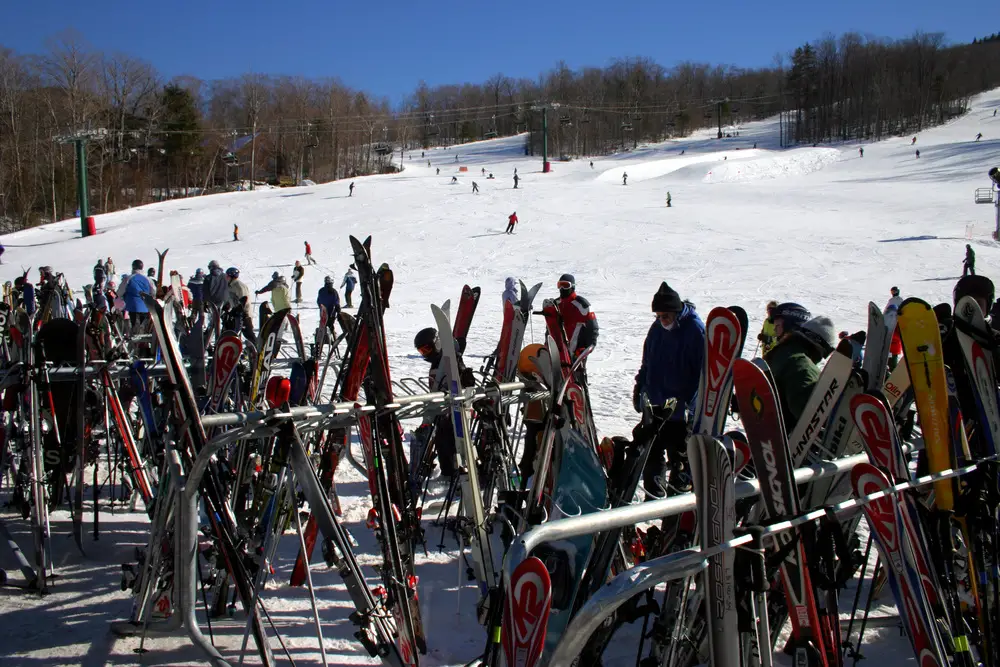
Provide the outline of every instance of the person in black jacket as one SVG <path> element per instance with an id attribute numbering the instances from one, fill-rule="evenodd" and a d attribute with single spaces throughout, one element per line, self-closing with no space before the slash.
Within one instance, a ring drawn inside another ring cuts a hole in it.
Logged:
<path id="1" fill-rule="evenodd" d="M 304 274 L 304 268 L 298 260 L 297 260 L 291 274 L 291 278 L 295 283 L 295 303 L 302 303 L 302 281 Z"/>
<path id="2" fill-rule="evenodd" d="M 210 272 L 205 277 L 203 283 L 202 294 L 204 302 L 213 303 L 221 310 L 227 299 L 229 293 L 228 282 L 222 269 L 217 260 L 211 260 L 208 266 Z"/>
<path id="3" fill-rule="evenodd" d="M 965 257 L 963 261 L 963 277 L 968 274 L 975 275 L 975 254 L 970 244 L 966 244 L 966 250 Z"/>

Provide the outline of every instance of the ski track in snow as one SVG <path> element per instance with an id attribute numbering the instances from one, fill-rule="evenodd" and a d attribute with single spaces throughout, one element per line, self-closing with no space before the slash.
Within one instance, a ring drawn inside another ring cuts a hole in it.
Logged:
<path id="1" fill-rule="evenodd" d="M 428 151 L 432 168 L 413 151 L 402 174 L 356 178 L 355 196 L 347 198 L 347 181 L 290 190 L 269 189 L 158 203 L 96 218 L 101 235 L 80 240 L 78 220 L 60 222 L 2 237 L 7 252 L 0 279 L 11 280 L 23 269 L 48 264 L 65 273 L 74 289 L 88 283 L 95 260 L 112 256 L 121 274 L 136 256 L 154 266 L 154 248 L 171 248 L 165 265 L 188 276 L 212 259 L 239 267 L 252 290 L 264 285 L 276 269 L 287 276 L 308 239 L 320 266 L 306 268 L 304 295 L 310 307 L 325 274 L 339 282 L 351 259 L 347 237 L 373 235 L 373 260 L 393 266 L 396 282 L 385 318 L 393 377 L 425 376 L 427 367 L 410 349 L 415 331 L 433 324 L 429 303 L 456 302 L 464 282 L 482 286 L 484 294 L 469 336 L 466 361 L 475 368 L 495 347 L 501 320 L 501 293 L 506 275 L 544 284 L 539 298 L 554 296 L 557 276 L 570 271 L 599 318 L 601 337 L 588 365 L 597 428 L 602 435 L 629 434 L 635 422 L 630 393 L 650 315 L 651 296 L 664 279 L 704 315 L 715 305 L 743 305 L 751 316 L 746 356 L 753 353 L 767 300 L 794 300 L 833 319 L 839 331 L 865 328 L 867 301 L 884 304 L 891 284 L 933 303 L 948 300 L 968 241 L 976 247 L 979 272 L 990 275 L 1000 254 L 992 238 L 993 208 L 973 204 L 973 190 L 988 185 L 986 173 L 1000 155 L 1000 119 L 991 118 L 1000 90 L 976 97 L 967 116 L 920 134 L 915 148 L 907 136 L 865 145 L 865 158 L 858 158 L 858 144 L 779 150 L 775 119 L 739 127 L 741 137 L 715 140 L 713 130 L 607 157 L 553 163 L 553 174 L 541 174 L 539 158 L 524 158 L 522 136 Z M 52 515 L 54 557 L 59 575 L 45 598 L 0 588 L 0 657 L 4 665 L 177 665 L 204 664 L 184 636 L 146 638 L 144 655 L 134 653 L 140 640 L 115 638 L 107 623 L 128 617 L 131 599 L 118 589 L 119 567 L 147 537 L 142 513 L 102 512 L 100 542 L 86 536 L 87 557 L 81 557 L 71 541 L 69 513 L 59 510 Z M 431 650 L 422 665 L 462 665 L 480 653 L 486 638 L 473 613 L 477 597 L 449 535 L 442 552 L 430 511 L 425 522 L 430 555 L 417 557 L 423 618 Z M 298 664 L 320 664 L 306 591 L 285 585 L 298 548 L 293 535 L 286 535 L 263 599 Z M 373 664 L 356 640 L 347 615 L 351 606 L 339 577 L 320 563 L 313 570 L 331 665 Z M 358 542 L 358 557 L 366 567 L 379 562 L 375 540 L 362 521 L 370 504 L 365 479 L 346 463 L 337 472 L 346 525 Z M 866 632 L 866 655 L 874 664 L 897 665 L 913 661 L 908 643 L 892 628 Z M 237 660 L 244 622 L 242 614 L 213 623 L 216 640 L 226 659 Z M 638 626 L 621 631 L 604 664 L 633 665 Z M 27 524 L 6 510 L 3 517 L 31 560 Z M 532 317 L 524 342 L 541 342 L 545 323 Z M 308 337 L 319 316 L 315 308 L 302 308 L 303 330 Z M 512 237 L 502 234 L 508 214 L 516 210 L 521 221 Z M 0 564 L 19 576 L 5 550 L 0 550 Z M 894 610 L 887 592 L 875 612 Z M 241 242 L 230 242 L 233 222 L 240 224 Z M 522 179 L 517 190 L 511 189 L 514 168 Z M 665 208 L 666 191 L 672 192 L 674 208 Z M 471 180 L 479 183 L 481 194 L 471 195 Z M 480 168 L 493 172 L 495 181 L 481 177 Z M 849 606 L 853 588 L 840 598 Z"/>

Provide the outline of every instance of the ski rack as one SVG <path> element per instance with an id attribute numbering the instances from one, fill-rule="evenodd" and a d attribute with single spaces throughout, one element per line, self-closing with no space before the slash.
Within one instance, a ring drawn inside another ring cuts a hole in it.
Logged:
<path id="1" fill-rule="evenodd" d="M 275 436 L 281 425 L 291 421 L 301 433 L 345 427 L 355 423 L 360 416 L 377 412 L 375 407 L 364 403 L 344 402 L 324 405 L 295 407 L 283 412 L 276 409 L 243 413 L 224 413 L 202 416 L 201 421 L 206 430 L 218 427 L 232 427 L 208 441 L 185 475 L 179 454 L 172 444 L 166 451 L 176 503 L 174 541 L 175 599 L 178 611 L 163 621 L 144 620 L 141 625 L 131 621 L 112 622 L 112 631 L 121 636 L 151 632 L 159 635 L 176 633 L 184 628 L 194 645 L 204 653 L 214 667 L 231 667 L 200 629 L 196 617 L 198 570 L 197 554 L 199 493 L 201 480 L 212 458 L 227 445 L 240 439 Z M 297 445 L 292 448 L 289 463 L 304 495 L 316 514 L 321 533 L 328 537 L 337 521 L 316 478 L 316 473 L 304 449 Z M 453 399 L 443 391 L 400 396 L 382 410 L 395 412 L 402 418 L 413 418 L 447 410 Z M 476 400 L 498 397 L 505 406 L 544 397 L 548 392 L 525 392 L 525 383 L 513 382 L 476 387 L 459 401 L 466 410 Z M 405 667 L 399 656 L 391 653 L 381 657 L 388 667 Z M 418 379 L 402 379 L 396 386 L 401 389 L 408 386 L 426 388 Z"/>
<path id="2" fill-rule="evenodd" d="M 707 550 L 694 547 L 648 561 L 621 573 L 587 601 L 573 617 L 547 663 L 553 665 L 571 665 L 585 647 L 591 635 L 621 606 L 636 595 L 661 583 L 696 575 L 708 566 L 708 559 L 724 551 L 740 547 L 754 549 L 764 554 L 763 542 L 751 545 L 757 536 L 746 533 Z M 534 528 L 520 536 L 512 546 L 504 560 L 503 573 L 505 583 L 510 581 L 510 575 L 532 550 L 543 543 L 597 532 L 694 510 L 696 506 L 695 494 L 689 493 L 660 500 L 604 511 L 600 513 L 558 520 Z M 773 523 L 763 528 L 757 535 L 763 538 L 830 516 L 860 509 L 863 505 L 888 495 L 920 487 L 937 481 L 969 474 L 988 462 L 995 462 L 998 457 L 992 456 L 963 467 L 951 469 L 893 485 L 887 489 L 807 512 L 797 517 Z M 863 453 L 796 469 L 793 476 L 797 485 L 848 471 L 859 463 L 869 462 L 868 454 Z M 742 480 L 735 483 L 736 500 L 760 495 L 758 480 Z"/>
<path id="3" fill-rule="evenodd" d="M 300 431 L 305 434 L 318 431 L 342 428 L 355 424 L 360 416 L 374 414 L 379 410 L 374 406 L 364 402 L 345 402 L 295 407 L 291 408 L 284 418 L 293 420 Z M 278 425 L 273 419 L 273 412 L 260 410 L 244 413 L 233 412 L 202 416 L 202 422 L 206 430 L 220 427 L 231 429 L 218 435 L 212 440 L 221 439 L 228 443 L 236 440 L 254 437 L 265 437 L 276 434 Z M 395 412 L 400 419 L 420 418 L 429 415 L 442 414 L 449 409 L 453 399 L 444 391 L 397 396 L 393 402 L 381 408 L 382 412 Z M 481 399 L 499 397 L 504 407 L 545 397 L 549 392 L 524 392 L 525 386 L 521 381 L 476 387 L 458 401 L 468 406 Z M 407 378 L 399 383 L 412 382 L 420 387 L 425 388 L 418 380 Z"/>

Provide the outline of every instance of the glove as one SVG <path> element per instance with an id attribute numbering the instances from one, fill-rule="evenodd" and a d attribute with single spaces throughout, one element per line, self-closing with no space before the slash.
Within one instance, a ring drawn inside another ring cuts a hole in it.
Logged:
<path id="1" fill-rule="evenodd" d="M 757 337 L 757 340 L 763 342 L 765 338 L 763 333 L 759 333 Z"/>
<path id="2" fill-rule="evenodd" d="M 642 414 L 641 395 L 641 390 L 640 386 L 637 382 L 634 386 L 632 397 L 633 406 L 636 412 Z"/>

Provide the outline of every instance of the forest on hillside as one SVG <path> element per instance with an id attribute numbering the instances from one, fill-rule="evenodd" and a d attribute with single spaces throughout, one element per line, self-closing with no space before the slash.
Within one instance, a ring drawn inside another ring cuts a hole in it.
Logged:
<path id="1" fill-rule="evenodd" d="M 87 158 L 88 194 L 93 215 L 164 199 L 237 189 L 253 183 L 294 184 L 306 179 L 318 182 L 395 170 L 410 163 L 405 152 L 527 132 L 526 151 L 540 150 L 543 108 L 546 115 L 550 154 L 563 159 L 609 153 L 686 134 L 700 127 L 738 124 L 782 114 L 782 144 L 879 139 L 890 135 L 914 133 L 963 113 L 971 95 L 1000 86 L 1000 41 L 993 35 L 969 44 L 947 44 L 940 33 L 920 33 L 896 41 L 853 34 L 823 37 L 759 69 L 685 62 L 668 67 L 642 57 L 617 59 L 606 66 L 572 70 L 562 62 L 532 80 L 496 74 L 481 82 L 429 87 L 422 81 L 404 103 L 396 106 L 335 80 L 256 74 L 209 82 L 189 75 L 166 81 L 152 66 L 135 55 L 98 52 L 71 31 L 52 38 L 44 54 L 18 54 L 0 45 L 0 233 L 71 217 L 77 209 L 76 144 L 81 141 Z"/>

